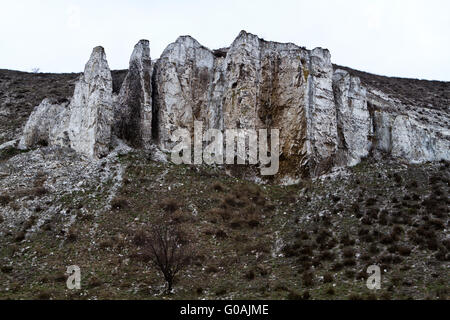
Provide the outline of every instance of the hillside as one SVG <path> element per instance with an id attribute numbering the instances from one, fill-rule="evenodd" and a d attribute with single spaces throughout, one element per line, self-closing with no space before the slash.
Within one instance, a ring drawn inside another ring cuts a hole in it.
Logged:
<path id="1" fill-rule="evenodd" d="M 380 162 L 365 162 L 353 168 L 291 186 L 259 185 L 226 175 L 221 168 L 180 166 L 153 160 L 148 154 L 121 151 L 94 165 L 82 164 L 73 152 L 47 148 L 12 157 L 0 165 L 0 171 L 10 170 L 11 174 L 2 176 L 2 215 L 1 260 L 2 298 L 50 299 L 247 299 L 448 299 L 448 264 L 449 258 L 448 217 L 449 164 L 406 165 L 387 160 Z M 140 246 L 144 236 L 161 216 L 188 233 L 195 251 L 193 263 L 177 277 L 174 294 L 167 297 L 162 276 L 151 264 Z M 82 271 L 82 291 L 74 292 L 66 289 L 64 273 L 67 265 L 78 264 Z M 382 290 L 374 292 L 365 287 L 366 267 L 378 263 L 382 268 Z M 24 209 L 31 215 L 15 228 L 9 228 L 9 222 Z"/>
<path id="2" fill-rule="evenodd" d="M 110 71 L 103 46 L 94 48 L 82 74 L 45 74 L 0 70 L 0 282 L 0 299 L 448 299 L 450 247 L 449 223 L 450 139 L 450 83 L 383 77 L 332 64 L 329 51 L 322 48 L 308 49 L 289 43 L 268 42 L 243 30 L 229 47 L 211 51 L 189 36 L 182 36 L 169 45 L 158 60 L 151 60 L 148 40 L 140 40 L 133 49 L 128 70 Z M 172 134 L 181 127 L 192 131 L 200 121 L 206 130 L 279 129 L 279 150 L 270 153 L 279 161 L 279 170 L 271 176 L 261 175 L 262 159 L 256 165 L 218 164 L 206 165 L 174 164 L 171 160 Z M 161 225 L 177 240 L 169 247 L 184 250 L 165 260 L 185 267 L 175 278 L 172 295 L 166 289 L 167 276 L 154 263 L 158 231 Z M 381 290 L 372 291 L 366 287 L 367 267 L 377 264 L 382 270 Z M 66 289 L 66 267 L 74 265 L 81 267 L 81 291 Z"/>

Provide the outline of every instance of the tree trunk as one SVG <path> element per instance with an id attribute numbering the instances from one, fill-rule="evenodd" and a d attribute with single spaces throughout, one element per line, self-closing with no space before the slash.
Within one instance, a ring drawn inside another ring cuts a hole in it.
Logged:
<path id="1" fill-rule="evenodd" d="M 167 283 L 168 287 L 167 292 L 168 295 L 170 295 L 172 291 L 173 282 L 172 280 L 168 280 Z"/>

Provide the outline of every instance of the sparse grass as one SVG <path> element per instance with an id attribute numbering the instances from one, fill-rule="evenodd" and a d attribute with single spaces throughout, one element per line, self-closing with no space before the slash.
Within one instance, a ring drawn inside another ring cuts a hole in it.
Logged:
<path id="1" fill-rule="evenodd" d="M 245 278 L 250 281 L 255 279 L 255 274 L 254 270 L 250 270 L 245 273 Z"/>
<path id="2" fill-rule="evenodd" d="M 23 150 L 20 150 L 16 148 L 12 147 L 10 147 L 2 150 L 0 150 L 0 162 L 8 160 L 13 157 L 26 151 Z M 14 126 L 15 122 L 13 121 L 9 123 L 8 128 L 12 123 Z M 0 126 L 2 125 L 2 121 L 0 119 Z"/>
<path id="3" fill-rule="evenodd" d="M 23 241 L 25 239 L 26 233 L 23 231 L 19 231 L 14 237 L 14 241 L 19 242 Z"/>
<path id="4" fill-rule="evenodd" d="M 141 228 L 137 230 L 133 237 L 133 244 L 137 246 L 142 246 L 146 244 L 148 237 L 146 230 L 143 228 Z"/>
<path id="5" fill-rule="evenodd" d="M 377 199 L 375 198 L 370 198 L 366 200 L 366 205 L 369 206 L 373 206 L 377 203 Z"/>
<path id="6" fill-rule="evenodd" d="M 72 227 L 68 230 L 67 234 L 66 239 L 68 242 L 75 242 L 77 241 L 79 237 L 79 233 L 77 229 L 73 227 Z"/>
<path id="7" fill-rule="evenodd" d="M 36 298 L 38 299 L 36 300 L 50 300 L 51 298 L 51 293 L 48 291 L 43 291 L 41 292 L 40 292 Z"/>
<path id="8" fill-rule="evenodd" d="M 323 282 L 326 283 L 332 283 L 334 279 L 332 274 L 328 273 L 326 273 L 323 278 Z"/>
<path id="9" fill-rule="evenodd" d="M 100 248 L 105 250 L 113 247 L 114 245 L 114 241 L 113 243 L 112 239 L 106 239 L 102 241 L 99 244 L 99 246 Z"/>
<path id="10" fill-rule="evenodd" d="M 38 186 L 38 187 L 19 189 L 12 192 L 12 196 L 15 198 L 20 198 L 29 197 L 33 198 L 34 197 L 41 197 L 45 196 L 48 192 L 46 188 L 42 186 Z"/>
<path id="11" fill-rule="evenodd" d="M 302 295 L 299 293 L 294 291 L 290 291 L 287 296 L 286 299 L 289 300 L 304 300 Z"/>
<path id="12" fill-rule="evenodd" d="M 331 296 L 334 295 L 335 295 L 335 291 L 333 287 L 331 287 L 327 289 L 326 294 Z"/>
<path id="13" fill-rule="evenodd" d="M 94 276 L 90 278 L 88 283 L 88 287 L 91 288 L 95 288 L 100 287 L 103 283 L 102 281 L 95 276 Z"/>

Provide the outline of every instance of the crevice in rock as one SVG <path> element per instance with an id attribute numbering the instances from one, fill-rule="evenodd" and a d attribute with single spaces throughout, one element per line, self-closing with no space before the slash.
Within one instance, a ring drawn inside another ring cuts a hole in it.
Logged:
<path id="1" fill-rule="evenodd" d="M 151 76 L 152 96 L 152 138 L 154 142 L 160 141 L 159 140 L 159 107 L 158 100 L 159 102 L 158 85 L 156 79 L 159 66 L 159 61 L 156 61 L 153 65 L 153 71 Z"/>

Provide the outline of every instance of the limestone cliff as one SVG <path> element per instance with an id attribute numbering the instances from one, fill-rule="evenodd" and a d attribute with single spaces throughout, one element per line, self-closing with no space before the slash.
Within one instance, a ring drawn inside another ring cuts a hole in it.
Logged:
<path id="1" fill-rule="evenodd" d="M 429 161 L 450 160 L 450 132 L 448 122 L 447 106 L 440 106 L 443 111 L 428 108 L 404 102 L 391 97 L 385 93 L 370 85 L 363 86 L 359 78 L 351 75 L 346 71 L 338 69 L 334 75 L 334 89 L 336 105 L 338 112 L 338 132 L 340 136 L 340 148 L 345 154 L 347 159 L 344 164 L 353 165 L 359 163 L 361 157 L 371 156 L 390 156 L 408 161 L 412 163 L 419 163 Z"/>
<path id="2" fill-rule="evenodd" d="M 280 172 L 275 180 L 290 182 L 309 176 L 317 176 L 336 166 L 356 165 L 367 156 L 390 156 L 414 162 L 450 160 L 450 140 L 448 106 L 441 106 L 444 112 L 415 105 L 413 101 L 397 99 L 370 83 L 361 81 L 360 77 L 344 69 L 333 67 L 329 51 L 321 48 L 311 50 L 289 43 L 268 42 L 242 30 L 230 47 L 217 50 L 208 49 L 189 36 L 180 37 L 166 48 L 159 59 L 151 63 L 149 41 L 142 40 L 136 45 L 130 59 L 130 67 L 118 93 L 113 93 L 111 74 L 102 47 L 95 48 L 83 74 L 77 82 L 74 95 L 69 105 L 45 100 L 34 111 L 25 127 L 20 146 L 29 147 L 40 143 L 69 146 L 93 159 L 107 155 L 115 136 L 133 147 L 149 149 L 152 144 L 169 151 L 174 144 L 171 138 L 173 131 L 181 127 L 193 131 L 194 121 L 203 121 L 204 129 L 280 129 Z"/>
<path id="3" fill-rule="evenodd" d="M 366 89 L 362 86 L 359 78 L 352 76 L 347 72 L 343 70 L 336 70 L 333 76 L 333 85 L 335 102 L 337 113 L 338 151 L 338 162 L 343 165 L 354 165 L 360 162 L 361 158 L 368 156 L 371 148 L 372 126 L 372 120 L 368 108 L 366 95 L 367 95 Z"/>
<path id="4" fill-rule="evenodd" d="M 297 176 L 308 175 L 314 171 L 321 171 L 336 153 L 336 111 L 334 104 L 332 85 L 333 68 L 328 50 L 318 48 L 310 51 L 292 44 L 285 44 L 265 41 L 252 34 L 242 31 L 230 47 L 216 51 L 212 51 L 202 46 L 195 40 L 188 36 L 180 37 L 165 50 L 155 66 L 154 83 L 156 88 L 154 105 L 157 119 L 157 142 L 163 147 L 169 149 L 171 145 L 170 136 L 175 129 L 182 127 L 192 130 L 194 121 L 203 121 L 206 128 L 227 129 L 237 128 L 246 129 L 276 128 L 281 130 L 281 170 Z"/>

